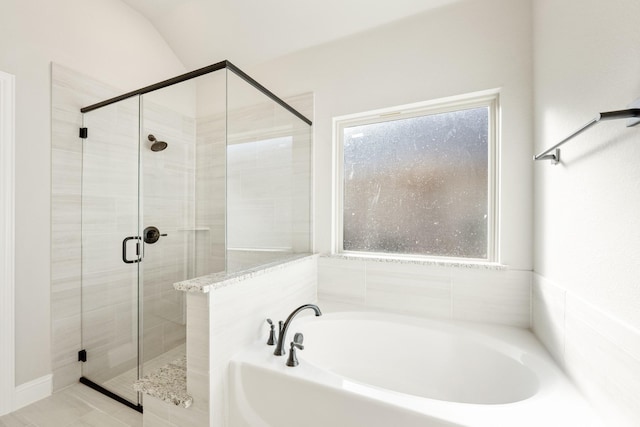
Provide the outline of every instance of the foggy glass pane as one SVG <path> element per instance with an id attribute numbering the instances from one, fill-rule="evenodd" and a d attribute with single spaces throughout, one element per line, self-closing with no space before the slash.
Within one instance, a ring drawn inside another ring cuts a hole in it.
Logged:
<path id="1" fill-rule="evenodd" d="M 482 107 L 344 128 L 344 206 L 343 210 L 344 250 L 351 251 L 408 254 L 470 258 L 488 258 L 488 143 L 489 107 Z"/>

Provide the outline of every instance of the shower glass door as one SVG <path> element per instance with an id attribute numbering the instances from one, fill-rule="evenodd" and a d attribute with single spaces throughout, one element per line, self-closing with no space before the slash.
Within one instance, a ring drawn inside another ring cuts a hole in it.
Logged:
<path id="1" fill-rule="evenodd" d="M 142 248 L 139 216 L 139 97 L 133 97 L 84 114 L 84 125 L 88 130 L 88 137 L 83 142 L 82 207 L 82 340 L 87 359 L 82 366 L 83 382 L 88 381 L 114 394 L 136 406 L 140 403 L 138 393 L 133 390 L 132 385 L 139 375 L 139 262 L 142 258 Z"/>

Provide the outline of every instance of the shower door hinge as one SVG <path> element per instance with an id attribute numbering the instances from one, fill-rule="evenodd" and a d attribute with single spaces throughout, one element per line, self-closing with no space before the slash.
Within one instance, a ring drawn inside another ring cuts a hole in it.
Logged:
<path id="1" fill-rule="evenodd" d="M 88 135 L 88 128 L 84 127 L 81 127 L 79 130 L 79 137 L 82 139 L 87 139 Z"/>
<path id="2" fill-rule="evenodd" d="M 87 354 L 86 350 L 83 349 L 78 352 L 78 361 L 82 362 L 86 362 L 87 360 Z"/>

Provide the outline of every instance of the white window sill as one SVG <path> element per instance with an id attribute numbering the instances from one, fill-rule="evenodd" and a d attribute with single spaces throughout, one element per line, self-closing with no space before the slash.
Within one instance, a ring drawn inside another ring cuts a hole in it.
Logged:
<path id="1" fill-rule="evenodd" d="M 376 254 L 337 253 L 338 254 L 323 254 L 321 257 L 336 259 L 340 259 L 358 261 L 366 261 L 385 262 L 397 264 L 415 264 L 429 266 L 447 267 L 492 270 L 507 270 L 509 266 L 495 262 L 479 261 L 456 259 L 445 259 L 423 258 Z"/>

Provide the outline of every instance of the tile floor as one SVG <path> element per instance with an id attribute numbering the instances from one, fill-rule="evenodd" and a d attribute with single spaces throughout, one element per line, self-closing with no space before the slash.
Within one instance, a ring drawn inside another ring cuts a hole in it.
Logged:
<path id="1" fill-rule="evenodd" d="M 4 416 L 0 417 L 0 427 L 81 427 L 85 426 L 98 427 L 142 427 L 142 414 L 105 396 L 82 384 L 76 384 L 58 392 L 47 398 L 34 403 Z"/>
<path id="2" fill-rule="evenodd" d="M 84 426 L 99 427 L 142 427 L 142 415 L 136 411 L 103 395 L 84 385 L 78 383 L 58 392 L 51 396 L 7 415 L 0 417 L 0 427 L 80 427 Z M 137 394 L 132 390 L 132 385 L 137 377 L 137 369 L 124 373 L 106 382 L 105 386 L 132 400 L 137 399 Z M 145 363 L 145 373 L 151 372 L 183 356 L 186 352 L 186 345 L 183 344 Z"/>

